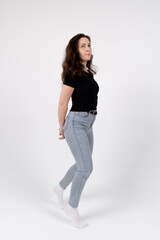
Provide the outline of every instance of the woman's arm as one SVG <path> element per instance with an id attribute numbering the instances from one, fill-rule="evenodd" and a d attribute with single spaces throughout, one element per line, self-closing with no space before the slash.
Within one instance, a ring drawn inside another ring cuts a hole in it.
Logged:
<path id="1" fill-rule="evenodd" d="M 67 114 L 68 107 L 68 103 L 74 90 L 74 88 L 67 85 L 64 85 L 63 83 L 62 89 L 60 95 L 58 107 L 58 113 L 59 129 L 60 132 L 58 133 L 61 135 L 63 135 L 63 131 L 62 130 L 64 123 L 66 114 Z M 65 137 L 63 136 L 64 137 L 60 139 L 62 139 Z"/>

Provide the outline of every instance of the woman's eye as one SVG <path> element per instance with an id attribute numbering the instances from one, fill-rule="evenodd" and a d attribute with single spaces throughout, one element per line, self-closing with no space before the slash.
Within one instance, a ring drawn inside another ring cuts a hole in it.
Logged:
<path id="1" fill-rule="evenodd" d="M 83 47 L 85 47 L 85 45 L 80 46 Z M 91 47 L 91 45 L 88 45 L 88 47 Z"/>

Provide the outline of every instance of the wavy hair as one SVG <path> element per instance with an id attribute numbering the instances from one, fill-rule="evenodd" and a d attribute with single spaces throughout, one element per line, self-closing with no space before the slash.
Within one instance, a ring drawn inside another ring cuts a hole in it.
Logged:
<path id="1" fill-rule="evenodd" d="M 78 48 L 79 39 L 83 37 L 88 38 L 88 39 L 91 43 L 91 37 L 82 33 L 79 33 L 70 39 L 68 44 L 65 50 L 65 55 L 62 65 L 63 70 L 61 76 L 62 81 L 63 83 L 67 72 L 69 71 L 73 72 L 72 73 L 73 78 L 76 75 L 81 76 L 85 74 L 84 70 L 83 69 L 84 66 L 83 65 L 80 58 Z M 91 59 L 89 61 L 88 60 L 86 65 L 90 73 L 95 74 L 97 73 L 95 67 L 92 63 L 93 57 L 93 55 L 91 55 Z"/>

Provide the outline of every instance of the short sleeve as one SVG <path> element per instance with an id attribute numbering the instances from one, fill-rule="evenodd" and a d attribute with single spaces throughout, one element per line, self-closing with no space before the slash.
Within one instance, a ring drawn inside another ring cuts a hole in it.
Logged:
<path id="1" fill-rule="evenodd" d="M 74 88 L 76 87 L 76 79 L 72 77 L 72 76 L 71 72 L 67 72 L 63 83 L 65 85 L 67 85 Z"/>

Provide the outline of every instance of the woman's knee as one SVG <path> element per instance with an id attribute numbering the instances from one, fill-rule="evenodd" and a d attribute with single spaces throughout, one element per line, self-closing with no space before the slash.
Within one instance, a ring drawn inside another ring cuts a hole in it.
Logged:
<path id="1" fill-rule="evenodd" d="M 93 170 L 93 167 L 91 166 L 87 168 L 80 171 L 84 174 L 82 174 L 83 176 L 83 178 L 87 179 L 91 174 Z"/>
<path id="2" fill-rule="evenodd" d="M 90 176 L 93 170 L 93 166 L 90 166 L 89 170 L 88 168 L 88 176 Z"/>
<path id="3" fill-rule="evenodd" d="M 74 169 L 77 170 L 77 165 L 76 162 L 73 166 Z"/>

